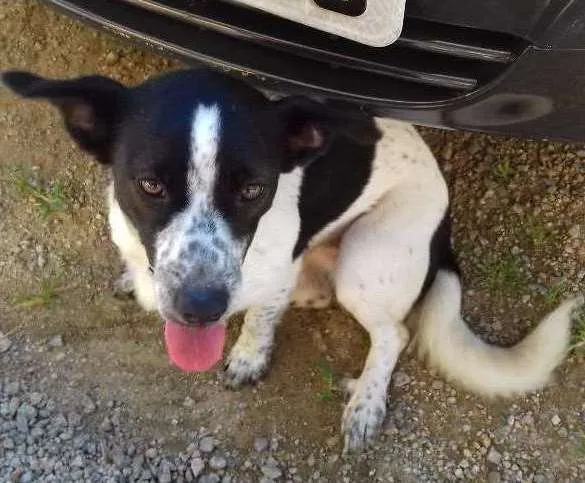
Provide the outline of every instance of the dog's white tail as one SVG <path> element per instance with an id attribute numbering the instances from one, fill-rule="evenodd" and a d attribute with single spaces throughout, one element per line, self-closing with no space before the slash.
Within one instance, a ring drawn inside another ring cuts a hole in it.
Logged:
<path id="1" fill-rule="evenodd" d="M 583 303 L 583 296 L 565 302 L 546 317 L 529 335 L 514 346 L 507 348 L 490 345 L 483 341 L 468 328 L 461 315 L 461 288 L 459 278 L 455 273 L 440 270 L 431 288 L 417 309 L 418 329 L 415 340 L 419 356 L 426 359 L 427 363 L 448 378 L 475 392 L 489 396 L 504 396 L 536 390 L 546 384 L 555 368 L 564 359 L 569 344 L 572 312 Z"/>

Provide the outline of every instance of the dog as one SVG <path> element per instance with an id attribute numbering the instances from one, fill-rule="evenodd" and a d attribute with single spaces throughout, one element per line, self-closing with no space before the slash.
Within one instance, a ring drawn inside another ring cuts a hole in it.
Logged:
<path id="1" fill-rule="evenodd" d="M 484 396 L 506 396 L 542 388 L 565 355 L 570 337 L 571 312 L 584 302 L 582 297 L 564 302 L 517 345 L 507 348 L 489 345 L 471 331 L 462 320 L 460 276 L 450 242 L 449 199 L 446 183 L 431 151 L 411 125 L 393 120 L 377 120 L 363 113 L 343 111 L 309 98 L 295 96 L 273 101 L 245 82 L 203 68 L 169 73 L 131 88 L 97 75 L 68 80 L 48 80 L 29 73 L 12 71 L 2 74 L 3 84 L 25 98 L 48 100 L 61 110 L 66 128 L 77 144 L 110 170 L 112 180 L 107 192 L 111 236 L 127 268 L 122 283 L 131 287 L 139 304 L 148 311 L 157 311 L 165 322 L 165 344 L 171 361 L 183 371 L 211 370 L 223 357 L 227 320 L 236 312 L 246 311 L 241 333 L 226 359 L 225 378 L 230 388 L 257 381 L 268 369 L 276 326 L 292 300 L 298 306 L 324 307 L 334 297 L 369 333 L 371 344 L 361 376 L 346 385 L 350 395 L 341 420 L 346 450 L 360 450 L 372 442 L 381 429 L 386 411 L 387 388 L 399 356 L 409 343 L 428 364 L 453 381 Z"/>

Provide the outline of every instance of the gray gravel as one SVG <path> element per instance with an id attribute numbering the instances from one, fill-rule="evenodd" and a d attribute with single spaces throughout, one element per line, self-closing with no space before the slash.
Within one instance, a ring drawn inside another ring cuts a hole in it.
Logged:
<path id="1" fill-rule="evenodd" d="M 25 360 L 29 367 L 14 381 L 10 371 L 3 371 L 0 381 L 0 481 L 22 482 L 35 481 L 96 481 L 221 482 L 258 481 L 266 483 L 274 481 L 360 481 L 360 461 L 369 461 L 376 481 L 390 481 L 385 466 L 394 463 L 394 458 L 408 459 L 408 470 L 415 481 L 429 481 L 434 479 L 428 465 L 424 465 L 424 454 L 432 451 L 436 474 L 450 474 L 452 479 L 475 480 L 486 467 L 488 482 L 514 481 L 553 482 L 554 474 L 544 469 L 533 471 L 541 455 L 539 451 L 526 452 L 522 449 L 512 452 L 506 449 L 521 436 L 536 434 L 536 421 L 533 413 L 513 404 L 502 426 L 495 432 L 479 429 L 472 433 L 474 418 L 483 415 L 485 408 L 478 406 L 477 412 L 468 412 L 457 421 L 464 439 L 455 441 L 435 440 L 419 422 L 423 412 L 414 398 L 408 397 L 391 404 L 384 436 L 373 452 L 356 459 L 345 459 L 333 448 L 338 448 L 340 436 L 331 436 L 321 449 L 301 460 L 293 453 L 280 451 L 282 436 L 255 437 L 249 449 L 241 451 L 204 429 L 190 433 L 183 451 L 169 451 L 164 442 L 137 437 L 133 428 L 136 423 L 126 412 L 123 403 L 102 400 L 86 393 L 72 407 L 55 399 L 46 387 L 56 375 L 43 373 L 37 356 L 43 355 L 46 344 L 14 339 L 1 360 L 4 368 L 15 368 Z M 418 398 L 434 397 L 439 406 L 453 400 L 462 401 L 458 392 L 441 384 L 426 384 L 408 375 L 408 382 L 401 385 L 418 394 Z M 566 439 L 578 437 L 576 426 L 566 427 L 559 413 L 548 415 L 548 424 Z M 304 465 L 311 470 L 302 478 L 297 468 Z M 575 468 L 575 476 L 583 468 Z"/>
<path id="2" fill-rule="evenodd" d="M 131 421 L 122 418 L 123 408 L 113 402 L 103 405 L 109 414 L 96 426 L 92 415 L 102 406 L 87 395 L 78 403 L 78 410 L 64 410 L 57 401 L 37 389 L 44 383 L 36 378 L 37 371 L 29 371 L 26 377 L 14 380 L 5 371 L 0 383 L 0 481 L 22 482 L 39 481 L 54 482 L 155 481 L 165 483 L 186 481 L 215 482 L 246 481 L 234 477 L 239 467 L 245 464 L 238 452 L 221 449 L 214 435 L 192 434 L 190 443 L 183 452 L 167 453 L 159 441 L 146 441 L 131 435 Z M 283 473 L 275 459 L 247 458 L 245 471 L 254 481 L 263 478 L 278 479 Z M 2 360 L 4 367 L 16 365 L 24 354 L 41 353 L 42 347 L 29 343 L 21 344 L 11 341 L 10 349 L 6 350 Z"/>

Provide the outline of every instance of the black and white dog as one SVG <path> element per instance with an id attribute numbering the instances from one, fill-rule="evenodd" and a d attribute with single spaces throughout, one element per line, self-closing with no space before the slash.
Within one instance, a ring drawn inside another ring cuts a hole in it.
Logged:
<path id="1" fill-rule="evenodd" d="M 53 82 L 21 71 L 3 74 L 4 84 L 24 97 L 46 99 L 61 109 L 68 131 L 78 144 L 111 169 L 112 181 L 108 194 L 111 235 L 127 267 L 127 277 L 142 308 L 158 311 L 164 320 L 167 351 L 174 364 L 186 371 L 210 370 L 222 357 L 228 316 L 246 309 L 244 326 L 226 361 L 226 378 L 230 387 L 258 380 L 268 368 L 275 328 L 292 299 L 298 305 L 325 306 L 332 296 L 369 332 L 371 347 L 361 376 L 347 385 L 351 395 L 342 417 L 346 449 L 363 448 L 379 431 L 386 412 L 387 388 L 398 357 L 409 341 L 409 328 L 420 356 L 453 380 L 485 395 L 509 395 L 542 387 L 564 356 L 570 337 L 570 313 L 583 299 L 569 300 L 551 314 L 525 339 L 512 348 L 490 347 L 468 329 L 460 314 L 461 286 L 450 244 L 448 188 L 433 156 L 413 127 L 401 122 L 345 113 L 309 99 L 293 97 L 274 102 L 243 82 L 206 70 L 186 70 L 165 75 L 130 89 L 100 76 Z"/>

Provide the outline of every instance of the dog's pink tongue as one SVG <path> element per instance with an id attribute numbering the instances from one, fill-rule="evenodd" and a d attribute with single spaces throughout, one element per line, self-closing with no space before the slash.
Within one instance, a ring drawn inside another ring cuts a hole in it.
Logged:
<path id="1" fill-rule="evenodd" d="M 170 359 L 175 365 L 184 371 L 191 372 L 200 372 L 210 370 L 222 357 L 225 340 L 226 329 L 224 325 L 216 324 L 210 327 L 187 327 L 171 321 L 165 321 L 165 339 L 167 351 Z"/>

